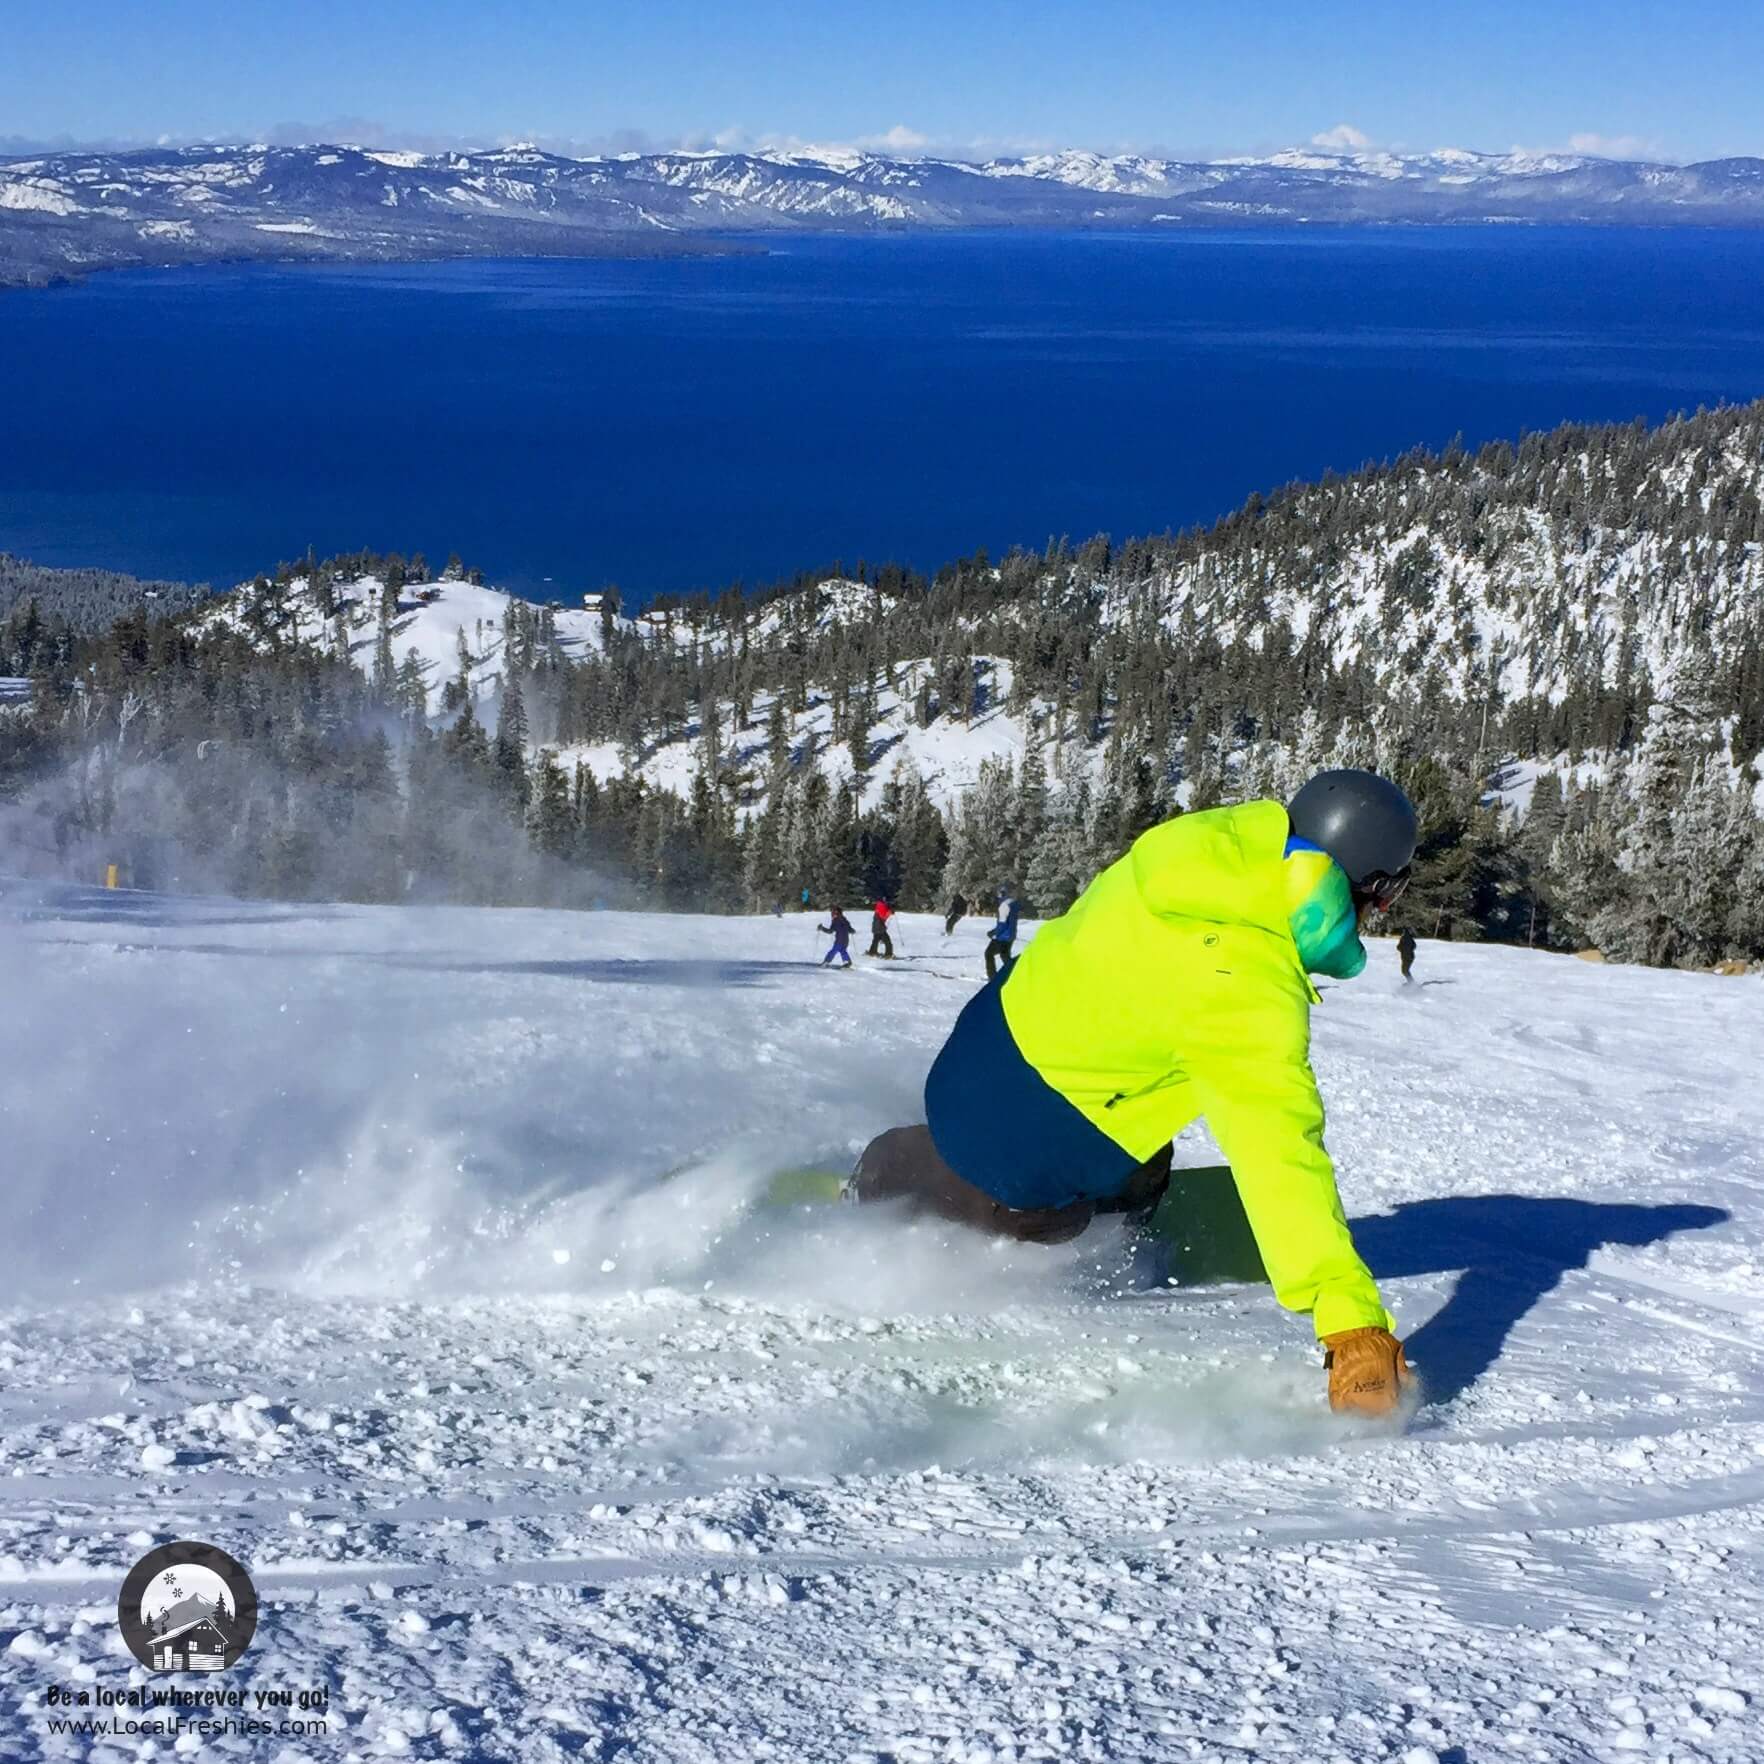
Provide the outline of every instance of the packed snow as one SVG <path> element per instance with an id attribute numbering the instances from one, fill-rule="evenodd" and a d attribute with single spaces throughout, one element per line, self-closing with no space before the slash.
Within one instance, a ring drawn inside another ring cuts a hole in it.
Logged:
<path id="1" fill-rule="evenodd" d="M 1000 1247 L 880 1211 L 759 1204 L 769 1172 L 846 1164 L 877 1129 L 916 1117 L 927 1063 L 980 976 L 983 922 L 901 921 L 900 960 L 823 973 L 814 920 L 271 905 L 13 885 L 0 912 L 0 1143 L 6 1148 L 9 1285 L 0 1334 L 0 1757 L 170 1756 L 53 1732 L 50 1688 L 144 1685 L 113 1622 L 121 1576 L 152 1544 L 187 1535 L 222 1545 L 249 1566 L 263 1600 L 256 1640 L 227 1685 L 329 1693 L 327 1736 L 205 1742 L 231 1757 L 950 1761 L 1069 1759 L 1756 1760 L 1764 1685 L 1764 1171 L 1758 981 L 1598 966 L 1553 955 L 1425 942 L 1410 987 L 1383 942 L 1359 982 L 1326 986 L 1315 1047 L 1347 1208 L 1430 1393 L 1406 1435 L 1331 1417 L 1309 1329 L 1253 1287 L 1172 1288 L 1156 1251 L 1109 1224 L 1062 1248 Z M 1178 1163 L 1215 1156 L 1195 1135 Z"/>

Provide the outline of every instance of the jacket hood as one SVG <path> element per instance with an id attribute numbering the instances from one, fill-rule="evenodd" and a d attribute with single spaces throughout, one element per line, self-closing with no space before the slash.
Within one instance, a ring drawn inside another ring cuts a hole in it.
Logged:
<path id="1" fill-rule="evenodd" d="M 1285 808 L 1277 802 L 1267 801 L 1184 814 L 1172 825 L 1177 837 L 1163 844 L 1137 843 L 1132 852 L 1136 885 L 1147 907 L 1154 912 L 1218 923 L 1250 926 L 1283 937 L 1290 935 L 1282 863 L 1290 826 Z"/>

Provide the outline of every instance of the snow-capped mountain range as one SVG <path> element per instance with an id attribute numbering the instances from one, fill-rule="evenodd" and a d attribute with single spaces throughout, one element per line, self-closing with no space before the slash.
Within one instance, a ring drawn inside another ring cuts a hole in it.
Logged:
<path id="1" fill-rule="evenodd" d="M 1764 158 L 1734 158 L 1684 165 L 1553 154 L 1446 149 L 1422 154 L 1302 147 L 1267 156 L 1196 162 L 1075 150 L 977 162 L 886 156 L 852 149 L 668 153 L 571 158 L 525 146 L 431 154 L 329 145 L 290 147 L 239 145 L 104 152 L 72 151 L 0 161 L 0 285 L 51 281 L 103 268 L 257 259 L 395 260 L 483 255 L 584 255 L 728 248 L 727 236 L 767 232 L 1010 227 L 1131 228 L 1329 223 L 1764 225 Z"/>

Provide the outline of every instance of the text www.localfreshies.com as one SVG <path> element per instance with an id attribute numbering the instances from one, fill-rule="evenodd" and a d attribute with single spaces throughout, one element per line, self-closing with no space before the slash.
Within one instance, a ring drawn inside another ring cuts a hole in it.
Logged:
<path id="1" fill-rule="evenodd" d="M 329 1731 L 324 1716 L 291 1716 L 272 1719 L 246 1714 L 197 1716 L 115 1714 L 87 1716 L 50 1716 L 46 1722 L 51 1735 L 92 1739 L 166 1738 L 174 1740 L 188 1735 L 201 1738 L 324 1737 Z"/>

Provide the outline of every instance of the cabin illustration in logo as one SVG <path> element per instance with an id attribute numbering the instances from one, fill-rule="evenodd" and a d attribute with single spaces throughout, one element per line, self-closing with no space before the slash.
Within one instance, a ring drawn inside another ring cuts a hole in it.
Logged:
<path id="1" fill-rule="evenodd" d="M 117 1601 L 118 1624 L 129 1651 L 146 1670 L 163 1673 L 220 1672 L 235 1666 L 251 1644 L 260 1609 L 256 1590 L 241 1563 L 215 1545 L 188 1539 L 159 1545 L 136 1562 L 126 1578 Z"/>
<path id="2" fill-rule="evenodd" d="M 162 1611 L 149 1641 L 154 1671 L 218 1671 L 224 1666 L 230 1643 L 227 1613 L 221 1603 L 193 1595 Z"/>

